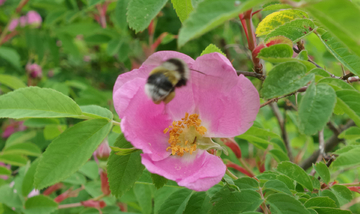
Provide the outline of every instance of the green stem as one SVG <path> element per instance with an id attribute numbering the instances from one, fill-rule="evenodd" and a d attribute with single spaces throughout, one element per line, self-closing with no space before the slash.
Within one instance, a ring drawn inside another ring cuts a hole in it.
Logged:
<path id="1" fill-rule="evenodd" d="M 230 170 L 226 169 L 226 174 L 233 179 L 236 180 L 239 178 L 233 174 Z"/>

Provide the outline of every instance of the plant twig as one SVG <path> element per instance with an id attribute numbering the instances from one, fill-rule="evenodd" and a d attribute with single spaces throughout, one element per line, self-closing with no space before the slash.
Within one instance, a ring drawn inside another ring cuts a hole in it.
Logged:
<path id="1" fill-rule="evenodd" d="M 261 74 L 255 72 L 241 71 L 238 70 L 236 71 L 238 75 L 243 74 L 244 76 L 248 76 L 255 77 L 259 79 L 264 79 L 264 76 Z"/>
<path id="2" fill-rule="evenodd" d="M 233 174 L 229 169 L 226 169 L 226 174 L 233 179 L 236 180 L 239 178 Z"/>
<path id="3" fill-rule="evenodd" d="M 341 142 L 344 140 L 338 138 L 338 135 L 340 134 L 335 134 L 327 140 L 325 144 L 325 148 L 324 150 L 325 152 L 329 152 L 336 146 Z M 317 150 L 307 159 L 300 165 L 305 170 L 311 167 L 313 162 L 314 163 L 315 163 L 319 155 L 320 151 L 321 150 Z M 355 123 L 351 120 L 349 120 L 343 127 L 339 127 L 338 133 L 340 133 L 350 127 L 355 125 Z"/>
<path id="4" fill-rule="evenodd" d="M 355 75 L 353 73 L 349 73 L 345 75 L 340 79 L 346 80 L 351 77 Z"/>
<path id="5" fill-rule="evenodd" d="M 350 207 L 358 203 L 360 203 L 360 197 L 358 197 L 354 199 L 348 203 L 340 207 L 342 208 L 339 209 L 346 210 L 350 208 Z"/>
<path id="6" fill-rule="evenodd" d="M 79 207 L 83 205 L 80 203 L 74 203 L 72 204 L 66 204 L 58 205 L 58 209 L 64 209 L 68 208 Z"/>
<path id="7" fill-rule="evenodd" d="M 281 130 L 282 136 L 283 139 L 286 147 L 288 156 L 291 162 L 292 160 L 293 162 L 293 156 L 291 150 L 290 143 L 286 130 L 286 110 L 283 117 L 282 115 L 277 104 L 275 103 L 271 103 L 270 106 L 272 108 L 273 112 L 277 119 Z"/>
<path id="8" fill-rule="evenodd" d="M 261 108 L 265 106 L 274 102 L 276 102 L 280 99 L 296 94 L 298 92 L 302 92 L 306 91 L 306 90 L 308 86 L 305 86 L 301 88 L 298 91 L 285 95 L 275 98 L 273 98 L 260 105 L 260 109 Z"/>

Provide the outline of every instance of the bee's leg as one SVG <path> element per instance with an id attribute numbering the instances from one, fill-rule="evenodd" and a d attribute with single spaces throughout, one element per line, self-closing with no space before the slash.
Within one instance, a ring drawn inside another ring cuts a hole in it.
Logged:
<path id="1" fill-rule="evenodd" d="M 163 101 L 165 104 L 169 103 L 175 96 L 175 91 L 170 92 L 169 94 Z"/>

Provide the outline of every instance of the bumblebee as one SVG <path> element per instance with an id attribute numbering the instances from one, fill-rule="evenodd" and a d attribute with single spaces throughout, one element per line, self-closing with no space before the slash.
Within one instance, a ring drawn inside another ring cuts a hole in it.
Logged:
<path id="1" fill-rule="evenodd" d="M 166 104 L 170 102 L 175 96 L 175 88 L 181 87 L 186 85 L 190 75 L 189 69 L 186 63 L 182 60 L 178 58 L 171 58 L 161 63 L 161 65 L 153 69 L 150 73 L 145 86 L 145 92 L 152 101 L 156 104 L 160 104 L 162 101 Z"/>

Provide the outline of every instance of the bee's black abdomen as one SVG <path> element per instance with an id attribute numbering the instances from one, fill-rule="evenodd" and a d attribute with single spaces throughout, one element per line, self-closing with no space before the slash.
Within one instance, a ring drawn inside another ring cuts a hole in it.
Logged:
<path id="1" fill-rule="evenodd" d="M 150 84 L 155 85 L 160 88 L 164 90 L 165 91 L 171 91 L 173 87 L 172 83 L 169 80 L 163 73 L 157 73 L 150 75 L 147 80 L 147 83 Z"/>

